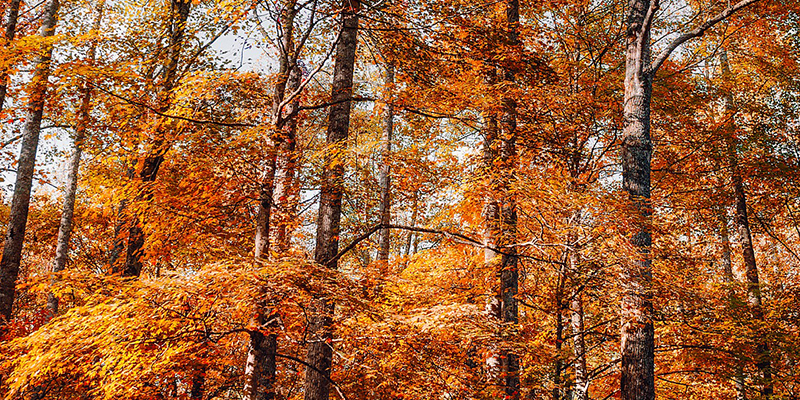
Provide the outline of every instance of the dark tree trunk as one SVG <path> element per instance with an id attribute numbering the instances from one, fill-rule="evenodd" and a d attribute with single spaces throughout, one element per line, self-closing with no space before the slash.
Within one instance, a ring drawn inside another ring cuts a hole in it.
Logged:
<path id="1" fill-rule="evenodd" d="M 380 206 L 380 218 L 381 224 L 387 225 L 390 223 L 391 209 L 391 200 L 390 191 L 391 179 L 390 175 L 391 171 L 391 148 L 393 131 L 394 113 L 393 106 L 389 95 L 391 87 L 394 83 L 394 66 L 390 63 L 386 63 L 385 82 L 387 96 L 385 96 L 386 106 L 381 142 L 382 148 L 380 178 L 381 197 Z M 390 229 L 384 227 L 380 234 L 378 255 L 377 259 L 382 263 L 382 268 L 386 268 L 389 260 L 390 244 Z"/>
<path id="2" fill-rule="evenodd" d="M 52 272 L 57 273 L 64 270 L 67 262 L 70 238 L 72 233 L 78 178 L 83 142 L 86 135 L 86 131 L 91 119 L 90 110 L 92 91 L 88 83 L 84 82 L 81 92 L 81 102 L 76 123 L 74 138 L 74 149 L 69 164 L 69 170 L 66 185 L 61 219 L 58 234 L 56 252 Z M 93 23 L 93 29 L 96 33 L 100 27 L 105 1 L 101 0 L 97 6 L 97 14 Z M 58 298 L 52 293 L 48 293 L 48 307 L 54 317 L 58 312 Z M 88 55 L 88 62 L 91 66 L 95 63 L 97 42 L 93 39 L 90 44 Z"/>
<path id="3" fill-rule="evenodd" d="M 11 0 L 5 12 L 6 20 L 5 19 L 4 40 L 3 46 L 10 46 L 15 37 L 21 0 Z M 9 77 L 7 69 L 0 71 L 0 111 L 2 111 L 4 105 L 4 101 L 7 93 Z"/>
<path id="4" fill-rule="evenodd" d="M 335 270 L 339 266 L 335 259 L 339 246 L 340 223 L 344 182 L 344 165 L 341 159 L 343 157 L 349 128 L 353 80 L 360 4 L 360 0 L 342 0 L 342 28 L 335 56 L 332 95 L 333 104 L 330 108 L 326 143 L 328 147 L 321 182 L 315 252 L 315 262 Z M 304 390 L 305 400 L 327 400 L 329 396 L 332 359 L 332 348 L 329 341 L 332 336 L 330 329 L 335 304 L 329 299 L 319 298 L 314 301 L 308 329 L 309 339 Z"/>
<path id="5" fill-rule="evenodd" d="M 205 371 L 201 370 L 195 373 L 192 377 L 190 392 L 190 400 L 203 400 L 205 381 Z"/>
<path id="6" fill-rule="evenodd" d="M 44 106 L 47 91 L 51 57 L 53 48 L 49 43 L 37 57 L 31 82 L 32 88 L 29 101 L 26 120 L 22 134 L 22 142 L 18 161 L 15 187 L 9 217 L 9 223 L 0 264 L 0 323 L 10 321 L 15 292 L 15 285 L 18 277 L 29 208 L 31 190 Z M 59 7 L 59 0 L 49 0 L 46 5 L 40 32 L 40 36 L 46 38 L 54 35 Z"/>
<path id="7" fill-rule="evenodd" d="M 173 89 L 177 83 L 179 62 L 184 40 L 186 26 L 191 6 L 191 0 L 172 0 L 172 9 L 173 17 L 168 52 L 168 60 L 163 73 L 163 82 L 159 100 L 158 111 L 163 114 L 167 112 L 171 106 Z M 155 181 L 160 167 L 170 146 L 165 137 L 169 122 L 167 118 L 158 116 L 153 139 L 146 154 L 137 167 L 138 172 L 137 177 L 141 183 L 140 192 L 136 197 L 136 201 L 148 201 L 152 196 L 150 184 Z M 136 277 L 140 275 L 143 267 L 142 260 L 145 239 L 144 230 L 145 220 L 144 215 L 136 215 L 129 223 L 125 264 L 113 271 L 127 277 Z"/>

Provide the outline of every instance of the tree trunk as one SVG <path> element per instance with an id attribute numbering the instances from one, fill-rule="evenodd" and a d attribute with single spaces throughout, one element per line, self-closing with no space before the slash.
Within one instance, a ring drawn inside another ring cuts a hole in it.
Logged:
<path id="1" fill-rule="evenodd" d="M 3 46 L 8 48 L 15 37 L 19 11 L 21 0 L 11 0 L 5 14 L 6 14 L 6 20 L 4 34 L 4 41 Z M 2 111 L 4 105 L 4 101 L 7 93 L 9 77 L 8 72 L 6 69 L 0 71 L 0 111 Z"/>
<path id="2" fill-rule="evenodd" d="M 91 119 L 90 110 L 92 91 L 88 82 L 84 82 L 81 92 L 81 103 L 76 124 L 74 140 L 74 149 L 69 164 L 69 170 L 66 185 L 61 219 L 58 234 L 56 252 L 52 272 L 57 273 L 64 270 L 67 262 L 69 246 L 72 231 L 79 170 L 83 143 L 86 135 L 86 131 Z M 103 13 L 105 1 L 101 0 L 97 6 L 97 14 L 93 22 L 92 28 L 94 32 L 99 31 Z M 58 315 L 59 300 L 53 293 L 49 293 L 47 303 L 52 316 Z M 93 39 L 90 44 L 88 55 L 88 61 L 91 66 L 95 64 L 97 42 Z"/>
<path id="3" fill-rule="evenodd" d="M 738 163 L 738 158 L 734 133 L 735 126 L 733 122 L 734 111 L 733 97 L 732 93 L 727 93 L 725 97 L 725 105 L 726 119 L 729 125 L 726 140 L 728 161 L 734 193 L 735 211 L 734 224 L 739 237 L 745 269 L 745 275 L 747 287 L 747 300 L 753 319 L 760 321 L 764 321 L 759 277 L 749 223 L 746 194 L 743 183 L 743 178 Z M 772 396 L 773 389 L 771 376 L 769 354 L 769 345 L 765 342 L 761 342 L 756 347 L 756 366 L 760 374 L 759 390 L 764 397 Z M 720 62 L 724 79 L 730 79 L 731 74 L 727 57 L 727 52 L 723 49 L 720 54 Z"/>
<path id="4" fill-rule="evenodd" d="M 203 398 L 205 382 L 205 371 L 203 370 L 198 371 L 192 376 L 190 392 L 190 400 L 202 400 Z"/>
<path id="5" fill-rule="evenodd" d="M 294 117 L 288 124 L 288 138 L 283 135 L 281 124 L 282 116 L 282 104 L 285 98 L 287 89 L 291 92 L 299 88 L 300 76 L 296 63 L 293 37 L 295 9 L 296 2 L 291 0 L 283 4 L 281 19 L 283 39 L 281 48 L 279 74 L 273 93 L 273 105 L 270 118 L 277 123 L 270 132 L 269 143 L 270 147 L 266 165 L 259 192 L 259 203 L 256 227 L 254 256 L 257 263 L 270 260 L 270 230 L 272 222 L 272 210 L 276 189 L 276 169 L 280 152 L 286 142 L 294 143 L 295 126 Z M 245 374 L 244 400 L 272 400 L 275 396 L 277 341 L 277 335 L 273 333 L 265 334 L 262 330 L 274 327 L 277 323 L 277 317 L 267 303 L 260 299 L 256 305 L 255 330 L 251 330 Z M 283 174 L 293 173 L 293 161 L 282 161 Z M 281 180 L 282 193 L 286 191 L 286 177 Z M 289 113 L 298 107 L 298 102 L 293 100 Z M 284 237 L 279 243 L 288 247 Z M 288 183 L 291 187 L 291 175 Z"/>
<path id="6" fill-rule="evenodd" d="M 391 63 L 387 63 L 386 67 L 384 83 L 386 87 L 386 97 L 385 95 L 386 106 L 382 136 L 381 140 L 382 144 L 382 162 L 379 181 L 381 190 L 380 215 L 381 224 L 387 225 L 390 223 L 391 209 L 390 187 L 391 183 L 390 171 L 391 155 L 391 147 L 393 131 L 394 113 L 393 106 L 389 95 L 391 88 L 394 83 L 394 67 Z M 388 266 L 390 247 L 390 229 L 385 228 L 381 230 L 379 242 L 378 260 L 382 263 L 381 268 L 387 268 Z"/>
<path id="7" fill-rule="evenodd" d="M 321 183 L 315 250 L 315 262 L 335 270 L 339 264 L 334 258 L 338 251 L 342 202 L 344 187 L 344 165 L 342 160 L 349 128 L 353 80 L 357 41 L 359 0 L 342 0 L 342 28 L 336 50 L 332 90 L 332 98 L 333 104 L 330 108 L 326 143 L 328 147 L 324 162 L 324 168 Z M 331 334 L 330 329 L 335 304 L 329 299 L 317 298 L 312 305 L 308 331 L 310 339 L 307 350 L 304 395 L 305 400 L 327 400 L 329 396 L 332 359 Z"/>
<path id="8" fill-rule="evenodd" d="M 573 391 L 575 400 L 588 400 L 589 375 L 588 375 L 586 359 L 586 347 L 584 337 L 584 320 L 583 301 L 582 297 L 583 291 L 579 287 L 573 295 L 570 308 L 571 314 L 571 327 L 573 338 L 573 344 L 574 358 L 573 365 L 575 378 Z M 577 258 L 577 255 L 572 256 Z"/>
<path id="9" fill-rule="evenodd" d="M 629 239 L 635 253 L 623 268 L 621 279 L 623 292 L 621 315 L 621 400 L 651 400 L 655 399 L 654 378 L 654 337 L 652 295 L 651 228 L 650 180 L 652 147 L 650 133 L 650 108 L 652 88 L 652 77 L 650 69 L 650 22 L 645 18 L 649 11 L 654 12 L 657 6 L 646 0 L 630 0 L 627 24 L 626 65 L 624 88 L 624 124 L 621 151 L 623 174 L 623 188 L 628 194 L 634 208 L 632 218 L 633 231 Z"/>
<path id="10" fill-rule="evenodd" d="M 10 321 L 15 291 L 15 286 L 19 271 L 29 208 L 31 190 L 44 106 L 48 83 L 53 46 L 48 44 L 37 57 L 34 72 L 31 81 L 32 88 L 27 113 L 27 118 L 22 132 L 23 136 L 17 167 L 17 173 L 15 187 L 10 212 L 8 230 L 0 263 L 0 323 Z M 44 38 L 53 37 L 55 30 L 59 5 L 59 0 L 49 0 L 46 5 L 40 32 L 40 36 Z"/>
<path id="11" fill-rule="evenodd" d="M 297 118 L 291 118 L 284 130 L 285 134 L 278 146 L 278 157 L 276 163 L 276 173 L 275 188 L 273 196 L 273 204 L 275 208 L 277 220 L 275 226 L 275 244 L 281 254 L 287 252 L 290 247 L 291 233 L 295 224 L 299 194 L 295 179 L 296 164 L 299 156 L 297 146 Z M 287 92 L 295 92 L 300 84 L 302 73 L 296 65 L 292 70 L 287 83 Z M 288 105 L 287 114 L 293 114 L 299 107 L 299 101 L 295 99 Z"/>
<path id="12" fill-rule="evenodd" d="M 171 106 L 172 96 L 172 91 L 177 82 L 177 75 L 187 22 L 191 6 L 191 0 L 172 0 L 172 7 L 173 19 L 168 51 L 168 61 L 163 73 L 163 82 L 158 107 L 159 113 L 166 113 Z M 157 121 L 154 131 L 154 138 L 145 157 L 141 161 L 137 167 L 139 179 L 141 183 L 140 192 L 136 197 L 136 201 L 148 201 L 152 195 L 149 183 L 155 181 L 160 167 L 170 146 L 165 137 L 168 121 L 166 117 L 157 116 Z M 142 261 L 143 249 L 145 242 L 144 229 L 145 221 L 143 215 L 136 215 L 129 223 L 125 263 L 116 272 L 128 277 L 135 277 L 140 275 L 143 266 Z"/>

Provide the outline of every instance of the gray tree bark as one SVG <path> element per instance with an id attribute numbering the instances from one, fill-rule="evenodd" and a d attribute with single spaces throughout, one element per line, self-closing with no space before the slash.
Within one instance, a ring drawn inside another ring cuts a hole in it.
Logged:
<path id="1" fill-rule="evenodd" d="M 27 117 L 22 133 L 23 137 L 18 161 L 15 187 L 9 217 L 9 222 L 0 265 L 0 323 L 11 320 L 16 281 L 18 277 L 30 202 L 30 197 L 44 106 L 47 92 L 53 46 L 47 44 L 36 57 L 35 68 L 31 82 L 32 88 L 28 104 Z M 45 7 L 40 33 L 41 38 L 53 37 L 55 31 L 59 4 L 59 0 L 49 0 Z"/>
<path id="2" fill-rule="evenodd" d="M 657 9 L 657 0 L 654 5 L 648 0 L 630 0 L 627 24 L 626 69 L 624 84 L 624 124 L 621 151 L 623 171 L 623 186 L 635 208 L 633 232 L 629 240 L 636 253 L 624 268 L 621 279 L 623 292 L 621 316 L 621 351 L 622 355 L 621 372 L 621 399 L 626 400 L 651 400 L 655 399 L 654 384 L 654 339 L 652 293 L 652 267 L 650 254 L 651 240 L 650 180 L 652 145 L 650 135 L 650 107 L 652 88 L 652 75 L 650 69 L 650 21 L 646 20 Z"/>
<path id="3" fill-rule="evenodd" d="M 330 108 L 326 143 L 329 149 L 325 157 L 320 192 L 320 201 L 318 214 L 315 251 L 315 262 L 332 269 L 338 268 L 338 262 L 335 257 L 339 247 L 340 222 L 344 184 L 344 165 L 342 160 L 348 135 L 354 70 L 356 52 L 360 5 L 360 0 L 343 0 L 341 18 L 342 27 L 335 55 L 332 96 L 333 104 Z M 327 400 L 330 392 L 330 376 L 332 364 L 331 326 L 334 303 L 329 299 L 317 298 L 312 305 L 308 333 L 310 338 L 307 348 L 304 394 L 305 400 Z"/>
<path id="4" fill-rule="evenodd" d="M 55 257 L 52 272 L 57 273 L 65 269 L 68 257 L 69 244 L 72 232 L 79 170 L 83 144 L 88 126 L 91 120 L 90 111 L 92 92 L 88 82 L 84 82 L 81 92 L 81 104 L 78 112 L 74 136 L 74 148 L 70 160 L 59 229 Z M 101 0 L 97 6 L 95 18 L 92 25 L 92 29 L 95 33 L 99 31 L 103 13 L 105 1 Z M 49 293 L 47 303 L 50 312 L 54 316 L 58 314 L 59 300 L 53 293 Z M 87 60 L 90 66 L 95 64 L 97 43 L 94 38 L 90 43 Z"/>

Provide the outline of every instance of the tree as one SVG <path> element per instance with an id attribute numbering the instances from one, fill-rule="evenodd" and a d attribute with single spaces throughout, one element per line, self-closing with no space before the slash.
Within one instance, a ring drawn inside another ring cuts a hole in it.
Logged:
<path id="1" fill-rule="evenodd" d="M 326 142 L 327 146 L 321 182 L 314 261 L 319 264 L 335 270 L 338 264 L 337 255 L 339 248 L 339 238 L 343 188 L 344 167 L 341 157 L 348 134 L 355 62 L 359 16 L 361 5 L 358 0 L 344 0 L 342 4 L 341 19 L 341 28 L 334 58 L 334 71 Z M 309 327 L 309 338 L 304 389 L 304 399 L 309 400 L 327 400 L 330 389 L 330 377 L 332 364 L 331 315 L 334 311 L 334 305 L 331 299 L 317 298 L 312 306 Z"/>
<path id="2" fill-rule="evenodd" d="M 27 116 L 22 135 L 22 142 L 18 163 L 17 174 L 8 227 L 0 268 L 0 316 L 6 323 L 11 320 L 16 281 L 18 277 L 25 234 L 27 224 L 32 184 L 42 118 L 46 99 L 53 45 L 49 40 L 55 33 L 59 4 L 59 0 L 49 0 L 45 8 L 39 35 L 43 42 L 40 54 L 37 55 L 34 72 L 31 82 L 32 87 L 28 105 Z"/>
<path id="3" fill-rule="evenodd" d="M 700 36 L 706 31 L 735 12 L 758 0 L 745 0 L 727 7 L 717 14 L 706 18 L 699 26 L 678 36 L 651 62 L 651 31 L 654 19 L 659 7 L 659 0 L 629 0 L 629 12 L 626 24 L 626 56 L 624 90 L 624 126 L 621 153 L 623 172 L 623 187 L 632 203 L 631 218 L 632 222 L 630 242 L 635 253 L 624 270 L 621 278 L 623 287 L 621 348 L 622 356 L 621 399 L 655 399 L 654 374 L 654 343 L 652 289 L 652 263 L 650 253 L 652 235 L 649 221 L 652 214 L 650 202 L 650 184 L 652 145 L 650 130 L 650 108 L 654 75 L 674 50 L 687 41 Z"/>

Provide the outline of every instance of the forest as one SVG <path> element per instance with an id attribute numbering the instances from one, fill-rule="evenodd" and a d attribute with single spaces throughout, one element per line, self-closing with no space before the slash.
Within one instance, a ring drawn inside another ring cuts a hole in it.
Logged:
<path id="1" fill-rule="evenodd" d="M 787 0 L 0 0 L 3 30 L 0 36 L 0 221 L 6 223 L 0 267 L 0 399 L 9 400 L 378 400 L 509 400 L 800 399 L 800 2 Z"/>

